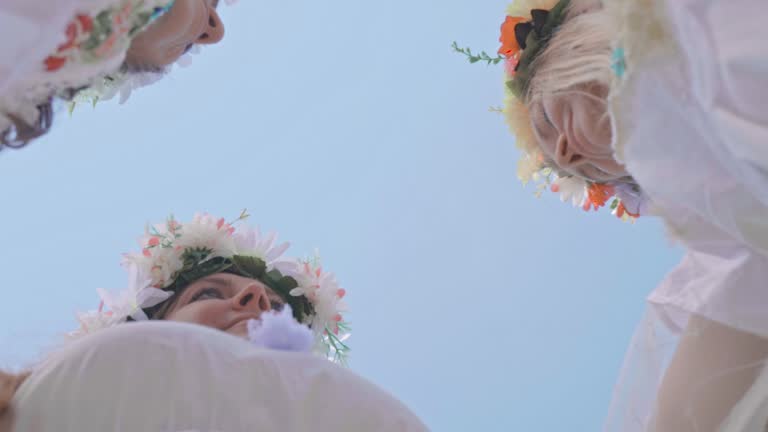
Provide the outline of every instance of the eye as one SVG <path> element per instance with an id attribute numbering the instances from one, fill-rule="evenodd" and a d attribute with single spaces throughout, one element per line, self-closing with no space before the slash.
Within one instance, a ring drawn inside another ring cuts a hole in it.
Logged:
<path id="1" fill-rule="evenodd" d="M 543 116 L 545 120 L 552 128 L 557 129 L 557 128 L 549 116 L 547 112 L 546 108 L 542 103 L 541 107 L 541 111 Z"/>
<path id="2" fill-rule="evenodd" d="M 190 302 L 193 302 L 201 300 L 218 299 L 223 299 L 224 297 L 221 292 L 221 291 L 216 288 L 209 287 L 202 289 L 193 296 Z"/>
<path id="3" fill-rule="evenodd" d="M 270 306 L 272 310 L 277 311 L 281 311 L 283 308 L 285 303 L 281 300 L 272 298 L 274 299 L 270 299 Z"/>

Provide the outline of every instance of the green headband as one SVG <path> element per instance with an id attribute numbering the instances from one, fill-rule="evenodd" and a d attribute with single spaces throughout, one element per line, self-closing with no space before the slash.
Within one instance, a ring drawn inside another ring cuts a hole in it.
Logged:
<path id="1" fill-rule="evenodd" d="M 546 12 L 546 16 L 537 20 L 537 16 L 532 12 L 534 19 L 530 22 L 517 24 L 516 29 L 517 34 L 517 26 L 523 26 L 527 25 L 529 29 L 525 35 L 519 41 L 521 47 L 525 46 L 521 54 L 514 77 L 506 82 L 508 88 L 518 99 L 523 99 L 528 90 L 533 73 L 531 66 L 540 53 L 546 48 L 547 44 L 558 27 L 562 24 L 565 19 L 570 0 L 560 0 L 552 9 Z"/>

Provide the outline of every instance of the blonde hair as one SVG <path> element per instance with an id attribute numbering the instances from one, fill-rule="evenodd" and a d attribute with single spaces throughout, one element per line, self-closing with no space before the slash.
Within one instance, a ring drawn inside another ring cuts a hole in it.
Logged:
<path id="1" fill-rule="evenodd" d="M 617 34 L 612 25 L 613 21 L 603 7 L 601 0 L 571 0 L 565 21 L 556 31 L 542 52 L 529 66 L 533 72 L 530 83 L 525 95 L 520 99 L 508 91 L 505 106 L 506 117 L 518 146 L 527 154 L 521 159 L 518 169 L 518 175 L 524 182 L 530 179 L 542 166 L 543 158 L 531 126 L 529 107 L 540 100 L 543 95 L 562 92 L 577 91 L 579 87 L 587 85 L 600 85 L 609 88 L 613 79 L 611 39 Z M 525 3 L 525 8 L 551 6 L 552 0 L 534 0 L 529 2 L 517 2 L 509 7 L 508 11 L 520 14 Z M 530 14 L 529 9 L 522 14 Z"/>
<path id="2" fill-rule="evenodd" d="M 613 76 L 611 39 L 616 36 L 607 13 L 599 0 L 572 0 L 565 22 L 561 25 L 542 52 L 531 65 L 534 71 L 525 100 L 531 101 L 544 93 L 548 94 L 571 90 L 582 85 L 591 84 L 610 86 Z"/>

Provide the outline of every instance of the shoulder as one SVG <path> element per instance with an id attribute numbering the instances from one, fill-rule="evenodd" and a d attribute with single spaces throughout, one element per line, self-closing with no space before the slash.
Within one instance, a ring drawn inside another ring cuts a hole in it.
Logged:
<path id="1" fill-rule="evenodd" d="M 348 431 L 371 430 L 425 430 L 416 417 L 403 405 L 384 391 L 348 370 L 316 356 L 300 353 L 263 350 L 235 337 L 198 325 L 164 322 L 126 324 L 96 333 L 71 344 L 55 354 L 33 374 L 17 394 L 16 431 L 35 424 L 41 432 L 65 430 L 158 430 L 148 425 L 162 425 L 168 431 L 191 429 L 210 431 L 293 431 L 326 430 Z M 142 416 L 129 416 L 125 413 L 138 413 Z M 66 400 L 67 404 L 51 404 Z"/>

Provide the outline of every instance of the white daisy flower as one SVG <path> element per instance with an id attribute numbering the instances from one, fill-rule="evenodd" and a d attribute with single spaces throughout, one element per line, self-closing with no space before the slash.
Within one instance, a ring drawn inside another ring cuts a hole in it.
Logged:
<path id="1" fill-rule="evenodd" d="M 234 228 L 227 224 L 223 218 L 217 219 L 207 214 L 196 214 L 192 221 L 181 226 L 178 237 L 174 241 L 174 247 L 182 249 L 203 247 L 212 250 L 211 256 L 229 257 L 236 253 L 236 248 L 233 236 Z"/>
<path id="2" fill-rule="evenodd" d="M 574 206 L 579 207 L 583 206 L 587 195 L 587 185 L 585 181 L 576 177 L 557 177 L 552 181 L 551 188 L 552 191 L 560 194 L 560 198 L 562 202 L 570 201 Z"/>
<path id="3" fill-rule="evenodd" d="M 244 227 L 234 233 L 234 240 L 236 247 L 237 254 L 258 257 L 266 263 L 268 270 L 277 269 L 281 272 L 293 265 L 293 261 L 282 257 L 283 253 L 289 248 L 290 244 L 286 241 L 275 245 L 277 236 L 276 233 L 272 232 L 263 235 L 258 227 L 252 229 L 248 227 Z"/>

